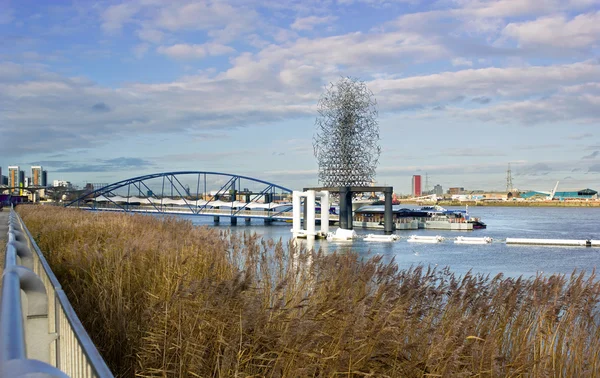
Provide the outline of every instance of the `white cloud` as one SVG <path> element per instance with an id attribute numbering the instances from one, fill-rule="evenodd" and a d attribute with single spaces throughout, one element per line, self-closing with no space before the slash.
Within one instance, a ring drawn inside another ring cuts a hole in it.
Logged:
<path id="1" fill-rule="evenodd" d="M 466 66 L 471 67 L 473 64 L 471 60 L 460 57 L 456 58 L 453 58 L 450 63 L 454 66 Z"/>
<path id="2" fill-rule="evenodd" d="M 205 44 L 198 45 L 178 44 L 166 47 L 167 46 L 161 46 L 157 48 L 157 52 L 168 56 L 175 59 L 197 59 L 209 56 L 223 55 L 235 52 L 235 50 L 229 46 L 215 43 L 207 43 Z"/>
<path id="3" fill-rule="evenodd" d="M 579 48 L 597 45 L 600 40 L 600 11 L 593 13 L 581 14 L 569 20 L 565 16 L 561 15 L 544 17 L 531 21 L 519 23 L 511 23 L 506 26 L 502 32 L 503 36 L 516 39 L 521 46 L 546 46 L 570 48 Z"/>
<path id="4" fill-rule="evenodd" d="M 102 27 L 104 31 L 108 33 L 112 33 L 119 32 L 124 24 L 130 21 L 135 14 L 139 11 L 138 5 L 134 2 L 129 2 L 121 4 L 110 6 L 104 11 L 101 17 L 102 19 Z"/>
<path id="5" fill-rule="evenodd" d="M 565 65 L 470 69 L 452 72 L 390 80 L 375 80 L 368 84 L 374 92 L 380 94 L 379 104 L 387 109 L 402 108 L 448 102 L 464 96 L 485 96 L 495 98 L 500 97 L 505 100 L 517 97 L 536 95 L 545 96 L 560 87 L 598 81 L 600 77 L 600 64 L 590 61 Z"/>
<path id="6" fill-rule="evenodd" d="M 156 25 L 162 28 L 173 31 L 185 29 L 207 30 L 217 28 L 221 28 L 227 25 L 242 24 L 252 26 L 247 20 L 256 18 L 257 14 L 254 10 L 235 7 L 224 2 L 216 1 L 209 1 L 207 2 L 202 2 L 182 4 L 178 3 L 172 3 L 160 9 L 158 15 L 155 20 Z"/>
<path id="7" fill-rule="evenodd" d="M 164 33 L 158 30 L 154 29 L 149 29 L 145 28 L 137 31 L 136 33 L 141 40 L 144 41 L 154 43 L 156 44 L 162 42 L 162 41 L 164 37 Z"/>
<path id="8" fill-rule="evenodd" d="M 295 22 L 291 26 L 292 29 L 297 30 L 312 30 L 316 25 L 325 24 L 330 24 L 334 22 L 338 17 L 328 16 L 319 17 L 317 16 L 307 16 L 309 17 L 296 18 Z"/>

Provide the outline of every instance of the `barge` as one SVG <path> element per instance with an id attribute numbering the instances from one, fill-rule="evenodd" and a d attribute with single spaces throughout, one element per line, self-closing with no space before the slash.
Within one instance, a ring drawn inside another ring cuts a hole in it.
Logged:
<path id="1" fill-rule="evenodd" d="M 448 210 L 438 206 L 429 206 L 416 209 L 401 208 L 397 205 L 392 208 L 394 227 L 395 230 L 405 230 L 428 229 L 459 231 L 471 231 L 477 229 L 483 229 L 487 227 L 479 218 L 471 217 L 468 213 L 468 206 L 466 210 Z M 355 211 L 353 219 L 353 226 L 362 228 L 373 229 L 384 229 L 384 207 L 380 205 L 368 205 L 360 208 Z"/>

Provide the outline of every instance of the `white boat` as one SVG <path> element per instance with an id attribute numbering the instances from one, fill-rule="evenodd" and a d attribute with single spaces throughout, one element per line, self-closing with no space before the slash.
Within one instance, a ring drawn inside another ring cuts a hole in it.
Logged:
<path id="1" fill-rule="evenodd" d="M 367 234 L 364 238 L 365 241 L 386 242 L 391 242 L 399 240 L 400 238 L 398 235 L 394 234 L 389 235 L 385 235 Z"/>
<path id="2" fill-rule="evenodd" d="M 459 244 L 488 244 L 492 243 L 492 238 L 488 237 L 469 237 L 459 236 L 455 238 L 454 243 Z"/>
<path id="3" fill-rule="evenodd" d="M 339 228 L 334 232 L 328 232 L 327 235 L 327 240 L 330 241 L 352 241 L 357 235 L 355 231 L 353 230 L 347 230 Z"/>
<path id="4" fill-rule="evenodd" d="M 412 235 L 408 238 L 407 242 L 418 243 L 432 243 L 430 244 L 436 243 L 440 243 L 444 241 L 446 239 L 443 237 L 438 235 L 436 236 L 422 236 Z"/>

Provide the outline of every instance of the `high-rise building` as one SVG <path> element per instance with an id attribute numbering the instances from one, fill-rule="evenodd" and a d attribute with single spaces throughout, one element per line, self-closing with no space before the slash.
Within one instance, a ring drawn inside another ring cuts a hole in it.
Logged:
<path id="1" fill-rule="evenodd" d="M 41 166 L 32 166 L 31 169 L 31 177 L 30 184 L 34 186 L 42 186 L 42 174 L 43 170 Z"/>
<path id="2" fill-rule="evenodd" d="M 444 194 L 443 189 L 441 185 L 438 184 L 434 186 L 433 192 L 438 196 L 442 196 Z"/>
<path id="3" fill-rule="evenodd" d="M 421 175 L 413 175 L 412 180 L 412 195 L 416 197 L 417 197 L 421 196 L 422 192 L 421 181 Z"/>
<path id="4" fill-rule="evenodd" d="M 47 180 L 47 172 L 48 171 L 44 170 L 42 172 L 42 183 L 41 185 L 43 186 L 47 186 L 48 181 Z"/>
<path id="5" fill-rule="evenodd" d="M 14 188 L 18 188 L 22 182 L 20 180 L 20 171 L 19 166 L 9 166 L 8 169 L 8 185 L 11 189 L 11 191 L 17 190 Z"/>

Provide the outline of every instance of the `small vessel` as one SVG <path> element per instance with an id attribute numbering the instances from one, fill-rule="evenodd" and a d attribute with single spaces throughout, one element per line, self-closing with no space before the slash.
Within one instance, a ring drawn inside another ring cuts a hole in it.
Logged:
<path id="1" fill-rule="evenodd" d="M 394 234 L 389 235 L 385 235 L 367 234 L 364 239 L 365 241 L 386 242 L 391 242 L 399 240 L 400 238 L 398 235 Z"/>
<path id="2" fill-rule="evenodd" d="M 408 238 L 407 242 L 418 243 L 431 243 L 431 244 L 444 242 L 445 238 L 439 235 L 435 236 L 422 236 L 412 235 Z"/>
<path id="3" fill-rule="evenodd" d="M 488 244 L 492 243 L 492 238 L 490 237 L 469 237 L 459 236 L 455 238 L 454 243 L 459 244 Z"/>
<path id="4" fill-rule="evenodd" d="M 473 229 L 486 229 L 487 227 L 487 225 L 478 218 L 472 217 L 466 222 L 472 224 Z"/>
<path id="5" fill-rule="evenodd" d="M 329 241 L 352 241 L 357 235 L 355 231 L 353 230 L 347 230 L 339 228 L 334 232 L 328 232 L 327 235 L 326 239 Z"/>

